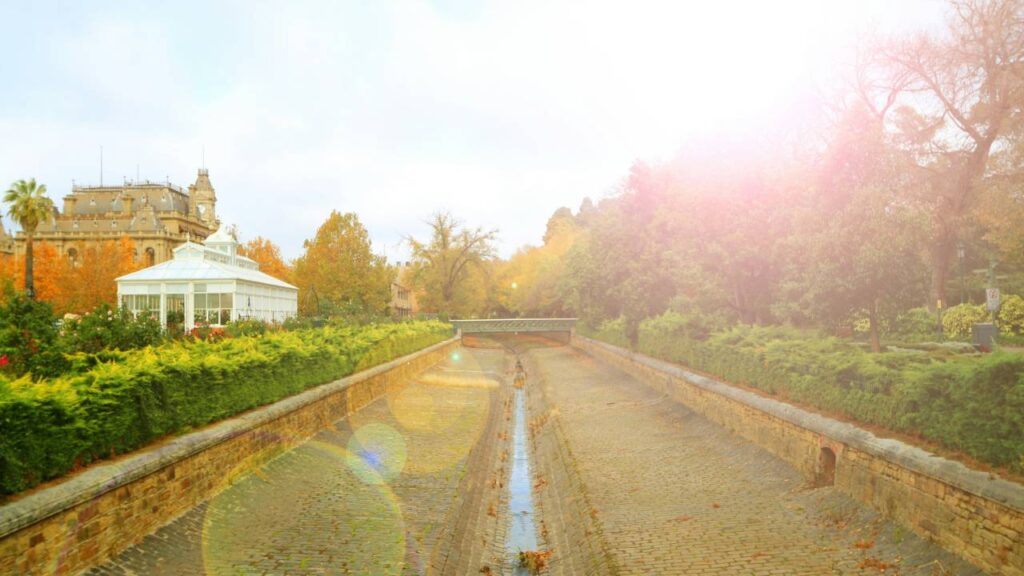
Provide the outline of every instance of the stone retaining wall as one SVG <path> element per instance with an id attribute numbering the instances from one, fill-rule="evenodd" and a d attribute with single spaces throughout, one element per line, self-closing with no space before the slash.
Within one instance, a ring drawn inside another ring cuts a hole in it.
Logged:
<path id="1" fill-rule="evenodd" d="M 384 394 L 388 390 L 442 360 L 458 343 L 458 339 L 451 339 L 421 351 L 319 387 L 144 450 L 116 462 L 93 466 L 81 473 L 0 507 L 0 574 L 74 574 L 106 561 L 188 510 L 219 493 L 236 476 L 254 468 Z"/>
<path id="2" fill-rule="evenodd" d="M 704 416 L 732 430 L 792 464 L 814 484 L 832 484 L 992 574 L 1024 576 L 1024 486 L 967 467 L 896 440 L 877 437 L 865 430 L 693 373 L 681 367 L 574 334 L 572 345 L 641 377 L 648 384 Z"/>

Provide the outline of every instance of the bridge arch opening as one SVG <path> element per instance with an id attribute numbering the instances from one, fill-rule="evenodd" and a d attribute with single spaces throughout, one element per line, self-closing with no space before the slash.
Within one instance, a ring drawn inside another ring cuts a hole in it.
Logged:
<path id="1" fill-rule="evenodd" d="M 830 447 L 822 447 L 819 452 L 818 467 L 818 471 L 816 485 L 820 487 L 833 486 L 835 482 L 836 454 Z"/>

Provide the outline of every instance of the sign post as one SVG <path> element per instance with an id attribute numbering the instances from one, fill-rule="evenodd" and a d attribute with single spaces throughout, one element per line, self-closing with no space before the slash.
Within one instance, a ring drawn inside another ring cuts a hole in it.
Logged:
<path id="1" fill-rule="evenodd" d="M 993 324 L 997 324 L 997 311 L 999 310 L 1001 298 L 1000 297 L 1000 290 L 997 288 L 986 288 L 986 298 L 987 308 L 991 314 Z"/>
<path id="2" fill-rule="evenodd" d="M 986 288 L 986 295 L 987 307 L 989 311 L 994 313 L 999 309 L 1000 303 L 1000 290 L 997 288 Z"/>

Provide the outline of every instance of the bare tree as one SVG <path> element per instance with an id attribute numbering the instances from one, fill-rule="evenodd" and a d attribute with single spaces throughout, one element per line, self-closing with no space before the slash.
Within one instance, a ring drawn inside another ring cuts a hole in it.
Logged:
<path id="1" fill-rule="evenodd" d="M 918 191 L 917 199 L 930 218 L 930 253 L 933 297 L 939 301 L 946 301 L 945 287 L 956 243 L 963 232 L 965 221 L 979 195 L 981 179 L 985 176 L 990 154 L 1001 146 L 1012 132 L 1024 102 L 1024 0 L 950 0 L 951 16 L 944 36 L 922 34 L 907 40 L 894 40 L 878 44 L 857 63 L 856 90 L 864 101 L 889 127 L 894 142 L 903 148 L 918 170 L 924 171 L 927 185 Z"/>
<path id="2" fill-rule="evenodd" d="M 440 312 L 450 314 L 460 308 L 456 305 L 460 290 L 467 280 L 472 267 L 481 265 L 495 255 L 493 243 L 497 238 L 497 230 L 484 231 L 481 227 L 471 229 L 462 227 L 461 222 L 448 212 L 441 212 L 434 215 L 428 222 L 431 228 L 431 240 L 425 243 L 410 237 L 405 238 L 411 248 L 413 261 L 415 265 L 413 280 L 424 293 L 421 303 Z"/>

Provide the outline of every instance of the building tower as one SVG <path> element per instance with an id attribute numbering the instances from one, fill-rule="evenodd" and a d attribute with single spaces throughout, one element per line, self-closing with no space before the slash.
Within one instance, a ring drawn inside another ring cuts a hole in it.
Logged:
<path id="1" fill-rule="evenodd" d="M 198 175 L 195 183 L 189 186 L 189 208 L 190 214 L 206 224 L 211 228 L 215 229 L 219 226 L 219 222 L 215 214 L 215 208 L 216 198 L 214 189 L 210 182 L 207 168 L 199 168 Z"/>

